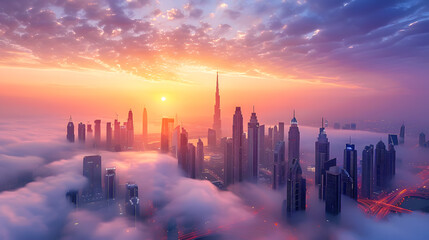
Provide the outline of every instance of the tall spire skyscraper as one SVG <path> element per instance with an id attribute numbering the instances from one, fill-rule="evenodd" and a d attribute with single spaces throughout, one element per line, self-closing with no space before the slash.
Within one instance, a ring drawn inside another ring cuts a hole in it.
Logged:
<path id="1" fill-rule="evenodd" d="M 147 143 L 148 128 L 147 115 L 147 111 L 145 107 L 144 106 L 143 115 L 143 120 L 142 124 L 143 124 L 142 128 L 143 140 L 143 145 L 145 146 Z"/>
<path id="2" fill-rule="evenodd" d="M 74 124 L 73 124 L 71 116 L 70 115 L 69 123 L 68 121 L 67 128 L 67 140 L 70 142 L 74 142 L 75 140 L 74 128 Z"/>
<path id="3" fill-rule="evenodd" d="M 300 156 L 300 134 L 298 126 L 298 123 L 295 117 L 295 111 L 294 109 L 293 117 L 291 121 L 291 125 L 288 134 L 288 162 L 287 169 L 289 170 L 294 159 L 299 160 Z"/>
<path id="4" fill-rule="evenodd" d="M 329 159 L 330 151 L 330 144 L 328 140 L 326 132 L 324 126 L 324 122 L 322 118 L 322 125 L 320 129 L 319 130 L 319 134 L 317 140 L 315 144 L 315 184 L 317 185 L 322 183 L 322 175 L 324 175 L 325 170 L 330 170 L 324 168 L 325 164 Z"/>
<path id="5" fill-rule="evenodd" d="M 250 120 L 248 124 L 248 180 L 252 182 L 256 183 L 258 179 L 258 172 L 259 174 L 258 167 L 259 164 L 258 159 L 258 133 L 259 125 L 256 114 L 253 109 Z"/>
<path id="6" fill-rule="evenodd" d="M 214 108 L 214 115 L 213 128 L 216 132 L 216 138 L 219 139 L 221 138 L 221 115 L 220 102 L 219 85 L 218 78 L 218 74 L 217 72 L 216 85 L 215 103 Z"/>

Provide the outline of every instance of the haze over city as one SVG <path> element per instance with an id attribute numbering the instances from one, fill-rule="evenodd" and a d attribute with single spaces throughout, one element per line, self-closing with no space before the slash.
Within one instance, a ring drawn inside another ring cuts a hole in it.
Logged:
<path id="1" fill-rule="evenodd" d="M 429 3 L 424 0 L 304 0 L 246 1 L 196 0 L 174 1 L 148 0 L 0 0 L 0 239 L 333 239 L 429 239 L 429 138 L 429 113 L 426 105 L 429 88 Z"/>

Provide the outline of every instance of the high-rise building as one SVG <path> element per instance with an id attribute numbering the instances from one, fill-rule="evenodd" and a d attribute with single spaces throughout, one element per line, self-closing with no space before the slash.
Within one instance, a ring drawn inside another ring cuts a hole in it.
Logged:
<path id="1" fill-rule="evenodd" d="M 399 143 L 400 145 L 404 144 L 405 140 L 405 126 L 403 123 L 400 129 L 399 139 Z"/>
<path id="2" fill-rule="evenodd" d="M 377 190 L 386 190 L 390 187 L 390 183 L 393 177 L 394 173 L 395 150 L 392 144 L 389 145 L 389 151 L 386 150 L 385 144 L 381 141 L 379 141 L 376 146 L 375 153 L 375 163 L 376 167 L 375 171 L 376 175 L 376 186 Z"/>
<path id="3" fill-rule="evenodd" d="M 262 166 L 266 165 L 266 158 L 265 139 L 265 125 L 259 125 L 258 132 L 258 161 Z"/>
<path id="4" fill-rule="evenodd" d="M 426 143 L 426 137 L 424 133 L 422 131 L 419 135 L 419 146 L 421 147 L 425 147 Z"/>
<path id="5" fill-rule="evenodd" d="M 109 151 L 111 149 L 112 145 L 112 129 L 111 122 L 107 122 L 106 125 L 106 147 Z"/>
<path id="6" fill-rule="evenodd" d="M 102 199 L 103 197 L 102 193 L 101 164 L 101 155 L 95 155 L 93 156 L 85 156 L 83 160 L 83 176 L 87 178 L 88 182 L 84 189 L 82 193 L 82 198 L 84 202 L 88 202 Z"/>
<path id="7" fill-rule="evenodd" d="M 326 199 L 326 173 L 330 168 L 331 167 L 336 166 L 336 157 L 325 162 L 321 171 L 321 183 L 319 186 L 319 199 L 322 199 L 324 202 Z"/>
<path id="8" fill-rule="evenodd" d="M 104 180 L 105 188 L 105 196 L 107 200 L 115 200 L 116 198 L 116 168 L 112 167 L 114 168 L 106 168 L 105 171 L 105 182 Z"/>
<path id="9" fill-rule="evenodd" d="M 304 211 L 306 208 L 306 180 L 302 176 L 302 170 L 299 163 L 299 159 L 293 159 L 290 163 L 290 168 L 287 174 L 287 192 L 286 201 L 287 207 L 286 206 L 287 214 L 288 218 L 295 212 L 300 211 Z"/>
<path id="10" fill-rule="evenodd" d="M 172 118 L 163 118 L 162 120 L 161 139 L 161 152 L 164 153 L 168 153 L 170 149 L 171 143 L 171 134 L 174 123 L 174 119 Z"/>
<path id="11" fill-rule="evenodd" d="M 92 125 L 88 123 L 87 122 L 86 128 L 87 126 L 87 130 L 86 141 L 90 143 L 91 144 L 93 144 L 92 139 L 93 141 L 93 134 Z"/>
<path id="12" fill-rule="evenodd" d="M 196 158 L 196 162 L 195 166 L 196 170 L 196 177 L 197 179 L 201 179 L 203 170 L 204 168 L 204 145 L 201 139 L 199 139 L 197 143 Z"/>
<path id="13" fill-rule="evenodd" d="M 341 171 L 339 167 L 337 166 L 332 166 L 326 173 L 326 201 L 325 210 L 327 215 L 335 216 L 339 214 L 341 211 Z"/>
<path id="14" fill-rule="evenodd" d="M 259 125 L 256 114 L 253 110 L 250 120 L 248 124 L 248 166 L 247 170 L 248 174 L 248 180 L 255 183 L 258 181 L 259 166 L 258 157 L 259 156 L 258 151 L 258 139 Z"/>
<path id="15" fill-rule="evenodd" d="M 147 112 L 146 107 L 144 107 L 143 114 L 142 128 L 143 142 L 143 146 L 145 147 L 147 145 L 148 141 L 148 127 Z"/>
<path id="16" fill-rule="evenodd" d="M 328 169 L 324 169 L 325 164 L 330 158 L 330 144 L 328 140 L 324 125 L 324 122 L 322 118 L 322 126 L 319 130 L 319 133 L 317 141 L 315 143 L 315 183 L 316 185 L 321 184 L 322 180 L 323 171 L 326 170 L 330 170 Z"/>
<path id="17" fill-rule="evenodd" d="M 71 116 L 67 125 L 67 133 L 66 137 L 69 142 L 73 142 L 75 141 L 74 126 L 73 121 L 72 123 L 72 119 Z"/>
<path id="18" fill-rule="evenodd" d="M 285 140 L 284 135 L 285 131 L 284 133 L 284 122 L 279 122 L 278 127 L 278 141 L 283 141 Z"/>
<path id="19" fill-rule="evenodd" d="M 398 137 L 396 134 L 388 134 L 388 144 L 398 145 L 399 144 Z"/>
<path id="20" fill-rule="evenodd" d="M 362 179 L 361 192 L 361 196 L 362 198 L 371 199 L 373 198 L 373 194 L 374 190 L 373 191 L 374 177 L 373 175 L 374 171 L 374 146 L 372 145 L 368 145 L 370 146 L 366 146 L 362 152 Z"/>
<path id="21" fill-rule="evenodd" d="M 188 168 L 188 135 L 187 131 L 183 128 L 182 129 L 180 135 L 179 151 L 178 160 L 178 164 L 180 168 L 184 171 L 186 177 L 187 176 L 189 175 Z"/>
<path id="22" fill-rule="evenodd" d="M 342 194 L 349 197 L 353 199 L 354 190 L 353 183 L 353 179 L 349 173 L 348 172 L 348 171 L 343 168 L 342 170 L 341 168 L 341 186 Z"/>
<path id="23" fill-rule="evenodd" d="M 133 148 L 134 144 L 134 135 L 133 118 L 133 114 L 131 109 L 130 109 L 128 114 L 127 129 L 127 147 L 129 148 Z"/>
<path id="24" fill-rule="evenodd" d="M 114 121 L 114 132 L 113 139 L 115 151 L 119 151 L 121 149 L 120 142 L 121 137 L 120 136 L 120 123 L 116 118 Z"/>
<path id="25" fill-rule="evenodd" d="M 223 148 L 224 168 L 224 183 L 225 187 L 228 187 L 229 185 L 234 183 L 234 168 L 233 149 L 233 140 L 230 138 L 228 138 L 223 141 Z"/>
<path id="26" fill-rule="evenodd" d="M 127 136 L 128 138 L 127 127 L 127 122 L 124 122 L 122 126 L 120 128 L 120 145 L 122 150 L 127 150 L 128 148 L 128 140 Z"/>
<path id="27" fill-rule="evenodd" d="M 134 217 L 135 218 L 139 217 L 140 213 L 139 214 L 140 210 L 139 206 L 140 202 L 138 192 L 138 185 L 136 184 L 128 183 L 126 184 L 125 203 L 125 210 L 128 216 Z"/>
<path id="28" fill-rule="evenodd" d="M 352 186 L 350 198 L 357 200 L 357 189 L 358 191 L 357 180 L 357 152 L 355 149 L 355 145 L 353 144 L 346 144 L 346 148 L 344 150 L 344 161 L 343 166 L 345 170 L 349 173 L 352 179 Z"/>
<path id="29" fill-rule="evenodd" d="M 194 144 L 190 143 L 188 143 L 188 148 L 187 146 L 188 151 L 187 156 L 187 169 L 188 177 L 195 179 L 196 179 L 196 149 Z"/>
<path id="30" fill-rule="evenodd" d="M 85 141 L 85 134 L 86 136 L 85 131 L 86 131 L 85 124 L 84 125 L 81 121 L 78 125 L 78 138 L 79 142 L 84 143 Z"/>
<path id="31" fill-rule="evenodd" d="M 235 113 L 233 117 L 233 149 L 234 171 L 234 183 L 237 183 L 243 181 L 243 147 L 243 119 L 241 111 L 241 107 L 236 107 Z"/>
<path id="32" fill-rule="evenodd" d="M 214 129 L 210 129 L 209 127 L 208 132 L 208 146 L 211 150 L 212 149 L 216 148 L 217 139 L 216 132 Z"/>
<path id="33" fill-rule="evenodd" d="M 222 135 L 221 130 L 221 117 L 220 100 L 219 87 L 218 74 L 217 72 L 216 85 L 216 91 L 215 100 L 214 111 L 214 115 L 213 120 L 214 118 L 213 124 L 213 128 L 216 133 L 217 140 L 218 139 L 220 139 Z"/>
<path id="34" fill-rule="evenodd" d="M 276 124 L 273 128 L 273 139 L 272 137 L 273 148 L 274 148 L 279 140 L 279 134 L 277 125 Z"/>
<path id="35" fill-rule="evenodd" d="M 79 203 L 79 192 L 76 190 L 69 190 L 66 194 L 66 196 L 67 200 L 71 203 L 74 208 L 77 208 Z"/>
<path id="36" fill-rule="evenodd" d="M 172 133 L 171 149 L 171 153 L 172 151 L 174 157 L 179 158 L 180 142 L 181 125 L 177 125 L 174 129 Z"/>
<path id="37" fill-rule="evenodd" d="M 94 123 L 94 143 L 95 147 L 100 147 L 101 141 L 101 120 L 95 120 Z"/>
<path id="38" fill-rule="evenodd" d="M 293 117 L 291 121 L 291 125 L 289 129 L 288 136 L 288 165 L 287 169 L 291 169 L 290 168 L 289 164 L 291 163 L 293 159 L 295 159 L 299 160 L 300 158 L 300 134 L 298 126 L 298 123 L 295 117 L 295 110 L 293 113 Z"/>
<path id="39" fill-rule="evenodd" d="M 286 186 L 286 171 L 285 150 L 285 142 L 283 141 L 278 141 L 274 150 L 274 158 L 273 156 L 274 161 L 273 172 L 273 181 L 272 188 L 281 190 L 282 189 Z"/>

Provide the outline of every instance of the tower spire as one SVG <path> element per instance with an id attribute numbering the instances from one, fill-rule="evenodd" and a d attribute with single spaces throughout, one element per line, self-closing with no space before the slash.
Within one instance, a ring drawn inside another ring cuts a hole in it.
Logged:
<path id="1" fill-rule="evenodd" d="M 322 128 L 324 128 L 324 118 L 322 116 Z"/>

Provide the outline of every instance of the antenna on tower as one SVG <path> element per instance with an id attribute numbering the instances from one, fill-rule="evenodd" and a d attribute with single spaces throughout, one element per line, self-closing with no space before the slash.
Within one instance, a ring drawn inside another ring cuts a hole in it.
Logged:
<path id="1" fill-rule="evenodd" d="M 324 128 L 324 118 L 322 116 L 322 128 Z"/>
<path id="2" fill-rule="evenodd" d="M 293 118 L 295 118 L 295 108 L 293 111 Z"/>
<path id="3" fill-rule="evenodd" d="M 69 122 L 72 122 L 72 116 L 70 114 Z"/>
<path id="4" fill-rule="evenodd" d="M 255 111 L 255 106 L 253 104 L 253 114 Z"/>

